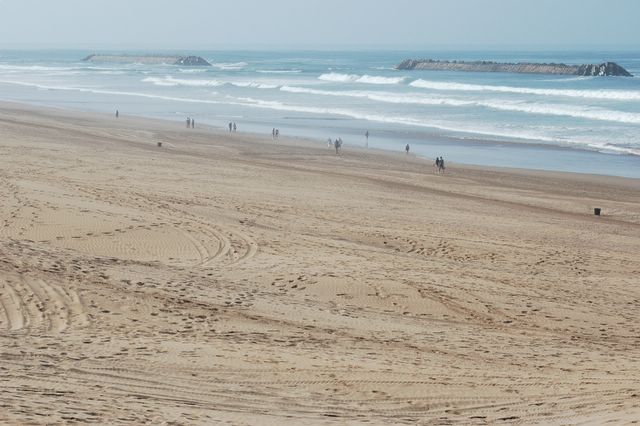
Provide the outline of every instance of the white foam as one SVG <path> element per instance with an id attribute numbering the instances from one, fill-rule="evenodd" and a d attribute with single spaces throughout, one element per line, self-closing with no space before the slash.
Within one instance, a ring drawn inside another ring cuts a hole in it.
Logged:
<path id="1" fill-rule="evenodd" d="M 441 91 L 494 92 L 528 94 L 544 96 L 550 96 L 597 99 L 625 101 L 640 100 L 640 91 L 618 90 L 586 90 L 564 89 L 550 89 L 519 87 L 468 84 L 462 83 L 432 81 L 419 79 L 408 84 L 413 87 L 437 90 Z"/>
<path id="2" fill-rule="evenodd" d="M 355 81 L 359 83 L 389 85 L 402 83 L 405 79 L 405 77 L 387 77 L 377 76 L 363 75 Z"/>
<path id="3" fill-rule="evenodd" d="M 430 122 L 422 118 L 374 114 L 370 114 L 352 110 L 339 108 L 315 107 L 285 104 L 277 101 L 268 101 L 251 98 L 236 98 L 241 101 L 240 105 L 283 111 L 299 112 L 326 115 L 338 115 L 361 120 L 428 128 L 437 129 L 457 133 L 462 133 L 498 138 L 545 142 L 561 145 L 573 145 L 592 150 L 607 152 L 614 152 L 627 154 L 640 155 L 640 148 L 618 146 L 605 142 L 581 140 L 569 140 L 561 138 L 556 138 L 524 131 L 505 131 L 501 129 L 463 127 L 466 125 L 456 123 L 456 126 L 434 122 Z"/>
<path id="4" fill-rule="evenodd" d="M 186 69 L 179 69 L 179 72 L 184 73 L 190 74 L 199 73 L 204 73 L 208 71 L 206 68 L 188 68 Z"/>
<path id="5" fill-rule="evenodd" d="M 332 115 L 339 115 L 362 120 L 422 127 L 432 128 L 455 132 L 469 133 L 481 135 L 507 137 L 521 139 L 533 139 L 530 137 L 525 137 L 521 134 L 511 133 L 502 133 L 494 131 L 486 131 L 478 129 L 467 129 L 445 125 L 433 122 L 429 122 L 422 118 L 373 114 L 340 108 L 316 107 L 285 104 L 278 101 L 269 101 L 256 99 L 248 97 L 235 98 L 242 102 L 246 106 L 284 111 L 302 112 L 315 114 Z M 541 140 L 554 141 L 554 139 L 535 136 L 535 140 Z"/>
<path id="6" fill-rule="evenodd" d="M 268 89 L 274 89 L 280 87 L 276 84 L 272 84 L 262 83 L 250 81 L 236 81 L 227 83 L 237 87 L 249 88 Z"/>
<path id="7" fill-rule="evenodd" d="M 640 114 L 627 112 L 560 104 L 517 102 L 500 100 L 464 100 L 423 95 L 419 94 L 400 94 L 388 92 L 366 91 L 331 91 L 289 86 L 282 86 L 280 90 L 292 93 L 302 93 L 325 96 L 330 96 L 364 98 L 380 102 L 401 104 L 436 105 L 456 107 L 482 107 L 496 110 L 544 115 L 562 116 L 601 121 L 609 121 L 630 124 L 640 124 Z"/>
<path id="8" fill-rule="evenodd" d="M 43 90 L 77 91 L 76 92 L 100 94 L 109 95 L 138 97 L 164 100 L 191 103 L 216 104 L 229 104 L 226 102 L 212 100 L 200 99 L 184 98 L 153 94 L 136 92 L 118 91 L 100 89 L 62 86 L 45 85 L 33 83 L 13 81 L 6 81 L 0 80 L 0 83 L 5 84 L 19 85 L 21 86 L 37 88 Z"/>
<path id="9" fill-rule="evenodd" d="M 248 66 L 248 63 L 244 62 L 238 62 L 236 63 L 212 63 L 211 65 L 216 68 L 220 70 L 240 70 Z"/>
<path id="10" fill-rule="evenodd" d="M 109 95 L 138 97 L 186 103 L 225 105 L 233 105 L 258 108 L 326 115 L 338 115 L 362 120 L 429 128 L 453 132 L 504 138 L 550 142 L 563 145 L 568 143 L 600 151 L 640 155 L 640 149 L 632 147 L 618 146 L 606 142 L 588 141 L 574 141 L 523 132 L 504 131 L 499 129 L 473 128 L 465 127 L 465 123 L 458 123 L 454 126 L 435 122 L 430 122 L 423 118 L 414 117 L 371 114 L 348 109 L 291 105 L 276 101 L 268 101 L 251 98 L 235 98 L 229 97 L 223 101 L 219 100 L 186 98 L 135 92 L 118 91 L 88 88 L 44 85 L 26 82 L 0 80 L 0 83 L 31 87 L 43 90 L 58 90 Z"/>
<path id="11" fill-rule="evenodd" d="M 379 76 L 347 74 L 336 73 L 331 73 L 321 74 L 318 78 L 320 80 L 333 82 L 346 83 L 352 82 L 357 83 L 387 85 L 399 84 L 404 81 L 406 77 L 387 77 Z"/>
<path id="12" fill-rule="evenodd" d="M 353 82 L 359 78 L 359 76 L 351 74 L 331 73 L 327 73 L 319 76 L 318 79 L 320 80 L 332 82 Z"/>
<path id="13" fill-rule="evenodd" d="M 289 70 L 256 70 L 257 73 L 272 74 L 282 74 L 297 73 L 301 73 L 304 71 L 300 69 L 291 69 Z"/>
<path id="14" fill-rule="evenodd" d="M 584 81 L 593 79 L 599 77 L 587 76 L 578 76 L 576 77 L 558 78 L 554 79 L 550 79 L 538 80 L 540 81 L 549 82 L 560 83 L 576 81 Z"/>
<path id="15" fill-rule="evenodd" d="M 327 96 L 345 97 L 364 98 L 376 101 L 388 103 L 403 104 L 440 105 L 461 106 L 472 106 L 476 104 L 471 101 L 467 101 L 452 99 L 429 97 L 420 95 L 402 94 L 378 91 L 331 91 L 284 85 L 279 89 L 283 91 L 293 93 L 300 93 Z"/>
<path id="16" fill-rule="evenodd" d="M 273 84 L 249 81 L 225 81 L 215 80 L 193 79 L 181 79 L 170 76 L 167 76 L 162 78 L 156 77 L 147 77 L 142 80 L 143 82 L 152 83 L 158 86 L 165 86 L 169 87 L 174 86 L 197 87 L 219 87 L 227 84 L 239 87 L 247 88 L 274 89 L 280 86 Z"/>
<path id="17" fill-rule="evenodd" d="M 570 105 L 540 104 L 520 102 L 490 101 L 477 102 L 478 105 L 502 111 L 511 111 L 543 115 L 564 116 L 591 120 L 615 122 L 629 124 L 640 124 L 640 114 L 620 111 L 608 110 L 597 108 L 579 107 Z"/>
<path id="18" fill-rule="evenodd" d="M 159 86 L 176 86 L 199 87 L 217 87 L 223 85 L 224 83 L 220 81 L 216 80 L 192 79 L 181 79 L 170 76 L 167 76 L 162 78 L 156 77 L 146 77 L 141 81 L 152 83 Z"/>
<path id="19" fill-rule="evenodd" d="M 29 66 L 23 65 L 14 65 L 2 64 L 0 66 L 0 70 L 19 71 L 70 71 L 79 69 L 83 68 L 71 67 L 52 67 L 48 66 L 28 65 Z"/>

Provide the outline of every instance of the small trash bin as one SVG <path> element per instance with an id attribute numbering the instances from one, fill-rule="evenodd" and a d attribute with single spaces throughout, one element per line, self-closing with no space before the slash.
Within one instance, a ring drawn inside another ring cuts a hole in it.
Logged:
<path id="1" fill-rule="evenodd" d="M 601 212 L 601 208 L 594 208 L 594 215 L 599 216 L 600 216 Z"/>

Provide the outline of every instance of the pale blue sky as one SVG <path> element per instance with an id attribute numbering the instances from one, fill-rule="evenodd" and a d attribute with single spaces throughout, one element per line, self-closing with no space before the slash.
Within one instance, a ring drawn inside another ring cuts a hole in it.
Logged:
<path id="1" fill-rule="evenodd" d="M 209 0 L 0 0 L 0 47 L 123 48 L 210 49 L 229 48 L 352 48 L 357 47 L 380 48 L 461 48 L 465 49 L 494 47 L 517 48 L 638 48 L 640 39 L 640 1 L 630 0 Z"/>

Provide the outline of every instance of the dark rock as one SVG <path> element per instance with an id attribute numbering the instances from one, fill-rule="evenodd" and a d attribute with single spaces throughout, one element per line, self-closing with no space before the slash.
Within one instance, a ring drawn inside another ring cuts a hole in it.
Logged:
<path id="1" fill-rule="evenodd" d="M 578 67 L 577 75 L 586 76 L 622 76 L 631 77 L 632 75 L 625 69 L 616 63 L 612 62 L 607 62 L 597 65 L 590 64 L 588 65 L 582 65 Z"/>
<path id="2" fill-rule="evenodd" d="M 187 56 L 185 57 L 180 57 L 175 63 L 175 65 L 188 66 L 212 66 L 209 62 L 202 58 L 198 56 Z"/>

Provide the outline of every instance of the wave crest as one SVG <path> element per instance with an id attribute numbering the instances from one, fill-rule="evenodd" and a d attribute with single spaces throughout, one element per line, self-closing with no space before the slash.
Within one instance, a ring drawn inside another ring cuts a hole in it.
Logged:
<path id="1" fill-rule="evenodd" d="M 151 83 L 158 86 L 163 86 L 170 87 L 175 86 L 198 87 L 217 87 L 225 85 L 230 85 L 238 87 L 247 88 L 272 89 L 279 87 L 278 85 L 251 81 L 225 81 L 215 80 L 193 79 L 182 79 L 169 76 L 161 78 L 157 77 L 148 77 L 141 80 L 144 82 Z"/>
<path id="2" fill-rule="evenodd" d="M 200 87 L 217 87 L 223 85 L 224 83 L 220 81 L 216 80 L 192 79 L 183 79 L 167 76 L 162 78 L 158 77 L 147 77 L 142 80 L 144 82 L 151 83 L 158 86 L 177 86 Z"/>
<path id="3" fill-rule="evenodd" d="M 407 77 L 391 77 L 364 75 L 333 73 L 326 73 L 319 76 L 318 79 L 324 81 L 344 83 L 362 83 L 367 84 L 390 85 L 401 84 Z"/>
<path id="4" fill-rule="evenodd" d="M 565 116 L 590 120 L 616 122 L 628 124 L 640 124 L 640 114 L 636 113 L 587 107 L 578 107 L 569 105 L 496 100 L 466 100 L 429 96 L 412 93 L 402 94 L 379 91 L 330 91 L 291 86 L 282 86 L 279 90 L 291 93 L 300 93 L 324 96 L 330 96 L 362 98 L 385 103 L 460 107 L 481 107 L 501 111 L 554 116 Z"/>
<path id="5" fill-rule="evenodd" d="M 248 63 L 244 62 L 238 62 L 236 63 L 212 63 L 211 65 L 216 68 L 220 70 L 240 70 L 248 66 Z"/>
<path id="6" fill-rule="evenodd" d="M 462 83 L 433 81 L 418 79 L 408 84 L 413 87 L 444 91 L 491 92 L 526 94 L 545 96 L 551 96 L 595 99 L 625 101 L 636 100 L 640 100 L 640 91 L 618 90 L 588 90 L 566 89 L 551 89 L 505 86 L 482 85 Z"/>

